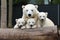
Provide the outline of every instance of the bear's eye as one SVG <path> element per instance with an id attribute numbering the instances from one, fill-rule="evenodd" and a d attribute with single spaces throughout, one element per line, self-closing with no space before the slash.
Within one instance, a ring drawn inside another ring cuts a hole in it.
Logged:
<path id="1" fill-rule="evenodd" d="M 26 11 L 28 11 L 27 9 Z"/>
<path id="2" fill-rule="evenodd" d="M 32 23 L 34 23 L 33 21 Z"/>
<path id="3" fill-rule="evenodd" d="M 33 11 L 32 9 L 31 11 Z"/>
<path id="4" fill-rule="evenodd" d="M 41 16 L 40 15 L 40 17 L 41 17 Z"/>

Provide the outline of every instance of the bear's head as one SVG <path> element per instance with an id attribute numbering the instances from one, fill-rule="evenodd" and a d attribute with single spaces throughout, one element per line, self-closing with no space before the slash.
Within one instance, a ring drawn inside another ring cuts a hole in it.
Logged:
<path id="1" fill-rule="evenodd" d="M 38 17 L 40 21 L 42 21 L 46 20 L 48 13 L 46 12 L 40 12 L 39 14 L 38 12 Z"/>
<path id="2" fill-rule="evenodd" d="M 33 18 L 29 18 L 31 19 L 28 19 L 27 23 L 30 27 L 31 29 L 36 23 L 36 22 Z"/>
<path id="3" fill-rule="evenodd" d="M 28 17 L 34 17 L 35 14 L 36 16 L 38 5 L 28 4 L 26 5 L 22 5 L 23 10 L 23 14 L 27 16 Z"/>
<path id="4" fill-rule="evenodd" d="M 25 20 L 22 18 L 18 18 L 20 19 L 16 19 L 16 23 L 19 27 L 20 28 L 25 25 Z"/>

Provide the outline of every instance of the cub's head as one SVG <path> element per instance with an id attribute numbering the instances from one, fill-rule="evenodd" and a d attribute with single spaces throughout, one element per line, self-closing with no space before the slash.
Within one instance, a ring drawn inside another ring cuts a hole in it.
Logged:
<path id="1" fill-rule="evenodd" d="M 25 25 L 25 20 L 22 18 L 18 18 L 20 19 L 16 19 L 16 23 L 19 27 L 20 28 Z"/>
<path id="2" fill-rule="evenodd" d="M 38 16 L 39 20 L 43 21 L 46 20 L 48 13 L 46 12 L 42 12 L 38 13 Z"/>
<path id="3" fill-rule="evenodd" d="M 30 27 L 31 29 L 36 23 L 36 22 L 33 18 L 29 18 L 31 19 L 28 19 L 27 23 Z"/>
<path id="4" fill-rule="evenodd" d="M 39 5 L 28 4 L 26 5 L 22 5 L 23 11 L 24 14 L 28 17 L 33 17 L 36 13 L 38 6 Z"/>

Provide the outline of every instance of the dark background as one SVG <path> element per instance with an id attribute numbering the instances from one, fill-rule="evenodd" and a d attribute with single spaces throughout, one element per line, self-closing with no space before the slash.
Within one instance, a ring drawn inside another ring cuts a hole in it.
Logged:
<path id="1" fill-rule="evenodd" d="M 1 0 L 0 1 L 0 26 L 1 24 Z"/>

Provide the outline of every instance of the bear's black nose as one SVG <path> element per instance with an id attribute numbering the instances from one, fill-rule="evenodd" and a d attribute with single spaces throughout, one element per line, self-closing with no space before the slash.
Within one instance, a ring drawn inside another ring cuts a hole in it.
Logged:
<path id="1" fill-rule="evenodd" d="M 34 25 L 29 25 L 32 27 Z"/>
<path id="2" fill-rule="evenodd" d="M 34 25 L 30 25 L 32 29 L 32 27 Z"/>
<path id="3" fill-rule="evenodd" d="M 22 27 L 22 25 L 19 26 Z"/>
<path id="4" fill-rule="evenodd" d="M 21 25 L 18 27 L 21 28 L 23 26 Z"/>
<path id="5" fill-rule="evenodd" d="M 31 15 L 32 14 L 28 14 L 29 18 Z"/>
<path id="6" fill-rule="evenodd" d="M 45 19 L 40 19 L 43 21 Z"/>

